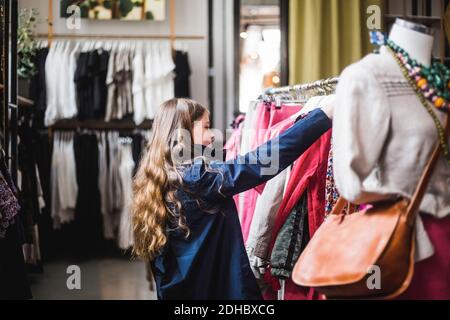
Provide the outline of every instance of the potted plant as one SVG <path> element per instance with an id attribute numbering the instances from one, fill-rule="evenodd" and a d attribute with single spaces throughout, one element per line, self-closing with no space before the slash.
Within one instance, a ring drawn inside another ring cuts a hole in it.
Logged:
<path id="1" fill-rule="evenodd" d="M 37 23 L 38 11 L 35 9 L 21 9 L 19 17 L 18 36 L 18 70 L 17 68 L 19 83 L 19 94 L 25 97 L 29 97 L 29 84 L 32 78 L 37 72 L 33 59 L 38 49 L 34 36 L 34 31 Z"/>

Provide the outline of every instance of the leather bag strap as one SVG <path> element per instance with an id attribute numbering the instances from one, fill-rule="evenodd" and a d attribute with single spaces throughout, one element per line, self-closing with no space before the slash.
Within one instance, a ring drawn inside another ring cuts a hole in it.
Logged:
<path id="1" fill-rule="evenodd" d="M 408 208 L 408 212 L 414 215 L 418 212 L 419 209 L 427 189 L 437 163 L 443 151 L 440 144 L 435 148 L 435 149 L 431 157 L 419 182 L 418 186 L 413 196 Z M 450 115 L 448 115 L 446 121 L 445 132 L 445 136 L 448 138 L 450 135 Z"/>

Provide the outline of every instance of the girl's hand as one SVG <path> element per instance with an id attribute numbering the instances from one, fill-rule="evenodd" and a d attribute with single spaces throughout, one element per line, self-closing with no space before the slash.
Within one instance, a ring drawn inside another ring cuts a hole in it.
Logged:
<path id="1" fill-rule="evenodd" d="M 321 104 L 323 105 L 322 110 L 330 119 L 331 120 L 333 120 L 334 110 L 335 105 L 336 101 L 336 97 L 335 95 L 332 95 L 328 96 L 323 100 Z"/>

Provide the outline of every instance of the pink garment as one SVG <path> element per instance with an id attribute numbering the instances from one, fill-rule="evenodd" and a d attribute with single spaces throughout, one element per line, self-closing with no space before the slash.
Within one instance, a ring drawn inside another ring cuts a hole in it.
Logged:
<path id="1" fill-rule="evenodd" d="M 240 154 L 241 149 L 242 131 L 242 125 L 245 120 L 245 116 L 240 114 L 233 122 L 232 127 L 234 128 L 233 132 L 231 136 L 223 148 L 226 152 L 226 161 L 228 161 L 237 158 Z M 239 195 L 233 196 L 233 198 L 237 208 L 239 208 Z"/>
<path id="2" fill-rule="evenodd" d="M 265 142 L 274 139 L 280 135 L 294 124 L 297 119 L 292 116 L 302 110 L 302 106 L 287 106 L 284 108 L 293 108 L 296 112 L 283 120 L 279 121 L 280 113 L 278 112 L 273 112 L 273 118 L 271 123 L 277 123 L 270 126 L 266 133 L 264 140 Z M 262 184 L 254 189 L 260 194 L 262 194 L 264 190 L 265 184 Z"/>
<path id="3" fill-rule="evenodd" d="M 438 219 L 426 214 L 421 215 L 426 230 L 435 248 L 435 255 L 426 260 L 416 263 L 412 283 L 406 292 L 397 299 L 402 300 L 450 300 L 450 217 Z"/>
<path id="4" fill-rule="evenodd" d="M 301 287 L 297 285 L 290 279 L 286 279 L 285 284 L 284 300 L 288 301 L 293 300 L 309 300 L 307 301 L 316 300 L 324 300 L 322 296 L 316 291 L 309 288 Z M 278 300 L 278 295 L 273 289 L 269 287 L 263 294 L 263 299 L 267 301 L 274 301 Z"/>
<path id="5" fill-rule="evenodd" d="M 270 134 L 268 134 L 268 129 L 275 126 L 280 122 L 289 118 L 297 113 L 301 110 L 302 106 L 283 106 L 280 108 L 276 108 L 275 104 L 269 105 L 264 103 L 260 103 L 257 108 L 255 126 L 254 138 L 251 147 L 252 151 L 256 149 L 263 144 L 270 140 Z M 244 193 L 243 197 L 241 197 L 241 201 L 243 201 L 242 212 L 240 212 L 242 232 L 243 232 L 244 242 L 247 241 L 250 230 L 254 212 L 259 194 L 257 190 L 261 191 L 261 186 Z"/>
<path id="6" fill-rule="evenodd" d="M 226 161 L 234 159 L 240 154 L 241 147 L 242 131 L 242 124 L 245 119 L 245 116 L 241 115 L 234 120 L 233 125 L 234 129 L 232 134 L 231 136 L 226 143 L 224 147 L 224 149 L 226 152 Z"/>

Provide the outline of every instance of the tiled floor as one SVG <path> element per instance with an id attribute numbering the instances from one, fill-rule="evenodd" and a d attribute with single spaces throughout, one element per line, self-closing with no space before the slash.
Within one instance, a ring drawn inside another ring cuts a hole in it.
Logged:
<path id="1" fill-rule="evenodd" d="M 69 290 L 67 287 L 67 280 L 71 274 L 67 274 L 67 269 L 72 263 L 64 261 L 54 262 L 44 266 L 44 274 L 40 275 L 30 275 L 30 282 L 34 299 L 39 300 L 152 300 L 156 299 L 156 293 L 150 291 L 146 275 L 145 265 L 141 262 L 132 262 L 125 259 L 118 259 L 112 258 L 110 259 L 95 260 L 78 264 L 81 272 L 81 290 Z"/>

